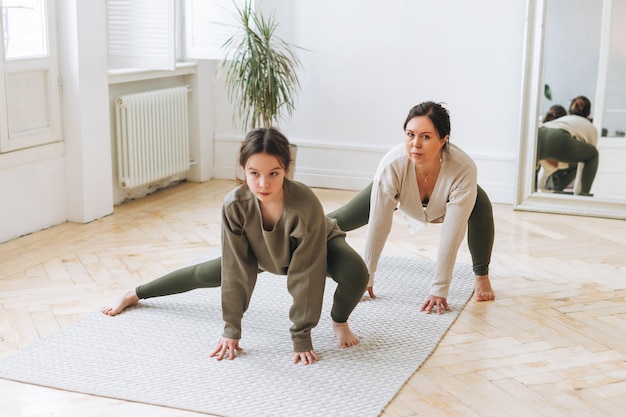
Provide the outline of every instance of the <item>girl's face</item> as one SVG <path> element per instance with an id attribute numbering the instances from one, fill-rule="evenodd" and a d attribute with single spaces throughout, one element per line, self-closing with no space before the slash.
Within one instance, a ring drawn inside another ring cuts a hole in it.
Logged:
<path id="1" fill-rule="evenodd" d="M 258 153 L 251 156 L 247 161 L 245 165 L 245 176 L 247 186 L 262 203 L 266 203 L 281 200 L 283 193 L 283 184 L 286 173 L 279 160 L 276 156 L 266 153 Z"/>
<path id="2" fill-rule="evenodd" d="M 440 138 L 438 133 L 429 117 L 425 116 L 416 116 L 409 120 L 406 126 L 405 135 L 405 146 L 409 159 L 417 166 L 431 163 L 440 160 L 441 156 L 441 150 L 449 137 Z"/>

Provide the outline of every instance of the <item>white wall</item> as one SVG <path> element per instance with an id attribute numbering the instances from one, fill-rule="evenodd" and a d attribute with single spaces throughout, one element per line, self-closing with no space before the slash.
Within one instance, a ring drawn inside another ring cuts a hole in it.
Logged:
<path id="1" fill-rule="evenodd" d="M 301 76 L 302 90 L 293 119 L 279 126 L 299 147 L 295 177 L 313 186 L 359 189 L 368 183 L 383 152 L 402 139 L 402 124 L 410 107 L 424 100 L 445 101 L 452 114 L 452 139 L 477 160 L 480 183 L 495 202 L 512 203 L 519 143 L 525 0 L 479 0 L 469 3 L 458 0 L 421 1 L 391 0 L 383 2 L 371 0 L 263 0 L 264 9 L 275 9 L 284 38 L 310 51 L 300 53 L 305 69 Z M 54 148 L 47 156 L 38 155 L 35 149 L 28 158 L 0 156 L 0 219 L 0 242 L 69 220 L 87 222 L 111 212 L 119 196 L 115 195 L 111 137 L 110 101 L 106 71 L 104 0 L 59 0 L 60 17 L 58 23 L 62 53 L 60 67 L 64 78 L 63 113 L 65 144 Z M 189 180 L 203 181 L 211 177 L 233 178 L 238 144 L 244 134 L 232 126 L 232 113 L 219 83 L 212 83 L 213 62 L 199 62 L 198 76 L 189 78 L 194 87 L 192 110 L 199 122 L 191 128 L 195 138 L 191 146 L 193 157 L 203 163 L 190 171 Z"/>
<path id="2" fill-rule="evenodd" d="M 332 0 L 304 1 L 264 0 L 265 9 L 276 8 L 283 35 L 291 42 L 310 51 L 298 53 L 305 65 L 301 76 L 302 90 L 293 119 L 280 125 L 290 139 L 299 146 L 295 177 L 313 186 L 358 189 L 368 183 L 383 152 L 403 139 L 402 124 L 411 106 L 426 100 L 446 102 L 452 117 L 452 140 L 474 157 L 479 168 L 479 181 L 494 201 L 508 203 L 513 201 L 520 130 L 522 65 L 526 1 L 513 1 L 487 0 L 465 2 L 457 0 L 431 1 L 390 0 L 385 2 L 348 0 L 339 2 Z M 216 119 L 216 176 L 231 178 L 235 148 L 232 142 L 242 138 L 233 133 L 230 114 L 224 109 Z"/>
<path id="3" fill-rule="evenodd" d="M 108 141 L 110 116 L 107 108 L 108 90 L 105 3 L 97 1 L 64 0 L 59 2 L 59 31 L 60 71 L 62 82 L 62 101 L 63 137 L 66 145 L 65 164 L 65 178 L 67 209 L 67 220 L 85 223 L 112 213 L 113 209 L 111 174 L 111 153 Z"/>

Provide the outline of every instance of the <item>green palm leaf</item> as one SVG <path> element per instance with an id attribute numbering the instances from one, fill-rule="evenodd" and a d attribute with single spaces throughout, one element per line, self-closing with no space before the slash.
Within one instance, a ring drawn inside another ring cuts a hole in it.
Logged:
<path id="1" fill-rule="evenodd" d="M 234 34 L 224 43 L 225 57 L 220 64 L 218 74 L 224 74 L 228 98 L 235 107 L 236 113 L 246 131 L 259 126 L 269 127 L 275 125 L 284 114 L 291 116 L 294 109 L 295 99 L 300 90 L 300 85 L 297 72 L 302 66 L 298 56 L 292 51 L 292 46 L 274 35 L 278 24 L 273 14 L 268 19 L 259 11 L 253 10 L 250 0 L 246 0 L 243 6 L 236 5 L 237 20 L 240 24 Z"/>

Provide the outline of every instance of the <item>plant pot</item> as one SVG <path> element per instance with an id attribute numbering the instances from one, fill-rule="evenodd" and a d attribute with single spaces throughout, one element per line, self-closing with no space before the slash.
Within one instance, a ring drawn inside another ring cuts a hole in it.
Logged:
<path id="1" fill-rule="evenodd" d="M 290 143 L 290 147 L 291 161 L 290 167 L 286 174 L 286 177 L 291 180 L 295 179 L 294 178 L 296 162 L 297 152 L 297 145 L 293 144 Z"/>

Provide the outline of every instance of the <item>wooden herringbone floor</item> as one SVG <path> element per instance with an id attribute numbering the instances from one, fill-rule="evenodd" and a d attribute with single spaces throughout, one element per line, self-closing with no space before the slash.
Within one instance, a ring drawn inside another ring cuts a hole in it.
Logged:
<path id="1" fill-rule="evenodd" d="M 496 235 L 491 274 L 497 297 L 495 302 L 482 303 L 470 302 L 432 355 L 385 409 L 384 417 L 432 416 L 552 416 L 624 416 L 626 408 L 626 221 L 519 212 L 506 205 L 495 205 Z M 234 186 L 232 181 L 215 180 L 200 184 L 184 183 L 142 199 L 117 206 L 114 214 L 88 224 L 68 223 L 0 244 L 0 357 L 6 356 L 94 312 L 123 291 L 181 266 L 210 249 L 219 246 L 221 201 L 226 192 Z M 164 417 L 200 416 L 196 413 L 91 396 L 0 380 L 0 416 L 9 417 L 155 416 Z M 430 224 L 419 236 L 409 235 L 400 217 L 385 248 L 385 254 L 435 259 L 440 228 Z M 328 212 L 349 199 L 355 192 L 315 189 Z M 363 243 L 364 229 L 349 234 L 349 242 L 360 252 Z M 470 261 L 465 244 L 457 260 Z"/>

